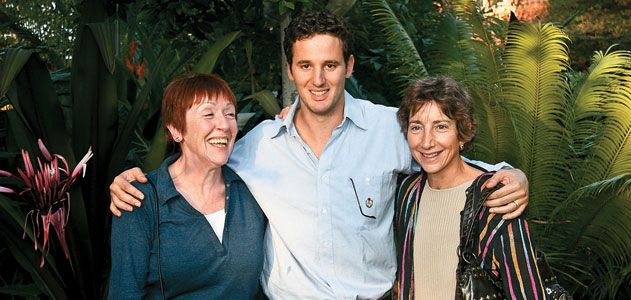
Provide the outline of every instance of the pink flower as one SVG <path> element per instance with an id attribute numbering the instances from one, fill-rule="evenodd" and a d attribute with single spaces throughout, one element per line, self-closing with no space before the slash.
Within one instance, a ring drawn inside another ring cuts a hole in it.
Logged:
<path id="1" fill-rule="evenodd" d="M 23 238 L 26 238 L 27 223 L 31 224 L 35 238 L 34 245 L 35 250 L 38 250 L 38 240 L 41 244 L 42 257 L 40 267 L 44 267 L 44 259 L 49 249 L 49 238 L 50 226 L 51 224 L 67 259 L 69 256 L 69 252 L 65 238 L 65 228 L 67 224 L 70 210 L 70 188 L 80 173 L 85 175 L 86 163 L 93 155 L 91 147 L 72 172 L 65 158 L 57 154 L 51 155 L 41 140 L 38 138 L 38 146 L 44 157 L 44 163 L 38 156 L 36 168 L 34 168 L 28 152 L 22 148 L 21 152 L 25 169 L 17 168 L 18 177 L 25 184 L 18 193 L 13 189 L 5 187 L 0 187 L 0 193 L 16 193 L 29 204 L 30 210 L 26 215 Z M 14 176 L 12 173 L 0 170 L 0 176 Z"/>

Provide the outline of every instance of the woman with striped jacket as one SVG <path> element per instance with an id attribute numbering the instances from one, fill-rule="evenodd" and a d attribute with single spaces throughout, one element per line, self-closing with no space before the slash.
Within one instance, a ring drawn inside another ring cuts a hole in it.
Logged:
<path id="1" fill-rule="evenodd" d="M 488 193 L 478 193 L 492 174 L 468 164 L 462 160 L 460 153 L 475 134 L 475 125 L 473 119 L 473 104 L 469 94 L 452 79 L 441 76 L 418 80 L 408 88 L 398 113 L 398 118 L 403 132 L 406 136 L 414 159 L 421 165 L 423 171 L 407 176 L 402 182 L 398 190 L 395 207 L 395 234 L 399 266 L 394 290 L 397 299 L 454 299 L 456 286 L 456 269 L 458 265 L 458 247 L 460 239 L 460 213 L 467 202 L 484 200 L 475 198 Z M 545 299 L 545 293 L 531 243 L 527 221 L 521 217 L 511 220 L 504 220 L 501 215 L 493 213 L 485 207 L 478 216 L 477 238 L 475 248 L 483 270 L 502 283 L 505 297 L 511 299 Z"/>

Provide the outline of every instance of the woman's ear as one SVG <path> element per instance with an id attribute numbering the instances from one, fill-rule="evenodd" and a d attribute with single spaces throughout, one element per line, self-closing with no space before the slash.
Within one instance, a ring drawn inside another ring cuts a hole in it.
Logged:
<path id="1" fill-rule="evenodd" d="M 173 141 L 177 142 L 175 143 L 179 143 L 184 140 L 183 139 L 182 135 L 175 127 L 171 125 L 166 125 L 167 128 Z"/>

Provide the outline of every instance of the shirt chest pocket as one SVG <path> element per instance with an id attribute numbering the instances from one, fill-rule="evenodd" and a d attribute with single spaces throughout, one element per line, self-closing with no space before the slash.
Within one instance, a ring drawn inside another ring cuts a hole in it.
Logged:
<path id="1" fill-rule="evenodd" d="M 356 176 L 354 177 L 339 178 L 342 184 L 344 195 L 344 201 L 346 208 L 346 220 L 360 229 L 371 229 L 383 223 L 385 218 L 390 218 L 393 216 L 387 211 L 391 210 L 393 189 L 391 176 Z"/>

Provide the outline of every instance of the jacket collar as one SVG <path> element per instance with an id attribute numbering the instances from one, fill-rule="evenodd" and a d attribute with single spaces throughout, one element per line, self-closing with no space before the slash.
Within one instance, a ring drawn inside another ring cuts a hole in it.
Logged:
<path id="1" fill-rule="evenodd" d="M 168 170 L 169 165 L 176 161 L 182 153 L 178 152 L 166 158 L 158 169 L 154 173 L 152 179 L 157 188 L 159 203 L 163 205 L 170 200 L 181 196 L 174 185 L 173 181 Z M 221 168 L 224 179 L 224 183 L 227 185 L 235 181 L 242 181 L 240 177 L 228 166 L 224 164 Z"/>

